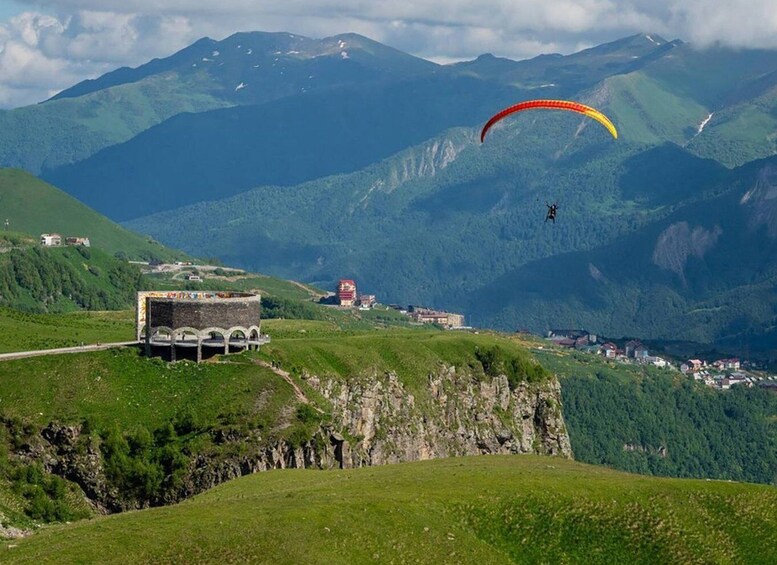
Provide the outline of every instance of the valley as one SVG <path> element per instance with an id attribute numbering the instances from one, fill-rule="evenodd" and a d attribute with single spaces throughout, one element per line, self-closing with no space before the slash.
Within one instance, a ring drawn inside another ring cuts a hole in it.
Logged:
<path id="1" fill-rule="evenodd" d="M 772 49 L 698 46 L 650 32 L 519 61 L 487 54 L 454 63 L 431 62 L 352 32 L 319 39 L 283 32 L 240 32 L 218 40 L 205 37 L 172 54 L 84 80 L 36 105 L 0 111 L 0 467 L 0 562 L 91 562 L 773 562 L 777 517 L 777 401 L 773 377 L 777 354 L 777 57 Z M 529 110 L 496 123 L 482 143 L 479 134 L 487 118 L 504 106 L 538 97 L 577 100 L 600 110 L 618 127 L 616 137 L 584 115 Z M 454 313 L 455 324 L 422 314 L 422 306 Z M 736 355 L 749 363 L 744 378 L 731 374 Z M 608 339 L 578 343 L 575 327 Z M 337 296 L 338 281 L 351 283 L 352 297 Z M 553 223 L 544 220 L 550 202 L 559 204 Z"/>

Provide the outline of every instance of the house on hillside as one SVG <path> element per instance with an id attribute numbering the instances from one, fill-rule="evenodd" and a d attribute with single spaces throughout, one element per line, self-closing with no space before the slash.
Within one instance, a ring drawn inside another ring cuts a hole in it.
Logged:
<path id="1" fill-rule="evenodd" d="M 415 322 L 420 323 L 436 324 L 449 329 L 460 328 L 464 327 L 464 315 L 462 314 L 439 311 L 423 307 L 415 306 L 410 305 L 408 314 Z"/>
<path id="2" fill-rule="evenodd" d="M 657 356 L 646 356 L 645 361 L 659 368 L 664 368 L 670 366 L 669 362 L 662 358 Z"/>
<path id="3" fill-rule="evenodd" d="M 68 236 L 66 239 L 66 245 L 80 245 L 86 247 L 90 247 L 90 241 L 88 237 L 72 236 Z"/>
<path id="4" fill-rule="evenodd" d="M 626 357 L 638 359 L 644 359 L 648 357 L 648 349 L 638 340 L 631 340 L 625 344 L 625 353 Z"/>
<path id="5" fill-rule="evenodd" d="M 613 342 L 607 342 L 602 345 L 602 352 L 607 359 L 615 359 L 617 354 L 617 347 Z"/>
<path id="6" fill-rule="evenodd" d="M 717 368 L 721 370 L 739 370 L 741 365 L 739 358 L 731 358 L 729 359 L 721 359 L 714 362 L 713 365 Z"/>
<path id="7" fill-rule="evenodd" d="M 702 361 L 697 359 L 690 359 L 681 365 L 681 371 L 684 373 L 689 373 L 687 372 L 695 373 L 701 370 L 703 366 Z"/>
<path id="8" fill-rule="evenodd" d="M 40 245 L 49 247 L 54 246 L 62 246 L 62 235 L 55 233 L 47 234 L 49 233 L 45 233 L 40 235 Z"/>

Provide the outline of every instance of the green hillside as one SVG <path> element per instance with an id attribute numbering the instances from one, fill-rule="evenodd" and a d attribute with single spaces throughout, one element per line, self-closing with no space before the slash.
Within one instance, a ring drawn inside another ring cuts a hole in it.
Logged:
<path id="1" fill-rule="evenodd" d="M 648 365 L 615 363 L 593 354 L 549 346 L 547 342 L 537 340 L 530 344 L 532 353 L 542 365 L 560 377 L 565 417 L 576 459 L 582 462 L 604 465 L 626 471 L 652 475 L 737 480 L 777 485 L 777 396 L 760 388 L 735 387 L 726 391 L 713 390 L 674 369 L 661 369 Z"/>
<path id="2" fill-rule="evenodd" d="M 0 167 L 19 167 L 38 175 L 45 170 L 84 159 L 105 147 L 128 140 L 153 125 L 182 112 L 198 112 L 227 106 L 227 102 L 214 96 L 212 85 L 206 78 L 159 75 L 137 83 L 121 85 L 91 93 L 77 99 L 67 98 L 0 112 Z"/>
<path id="3" fill-rule="evenodd" d="M 58 233 L 64 236 L 80 236 L 89 238 L 92 246 L 111 254 L 122 253 L 124 257 L 139 259 L 149 259 L 172 260 L 182 255 L 147 238 L 125 229 L 97 213 L 59 189 L 19 169 L 0 169 L 0 222 L 8 221 L 10 230 L 27 233 L 37 239 L 41 233 Z"/>
<path id="4" fill-rule="evenodd" d="M 731 168 L 753 160 L 777 154 L 777 122 L 774 117 L 777 106 L 777 60 L 772 50 L 737 50 L 715 47 L 704 49 L 688 44 L 678 44 L 661 56 L 630 73 L 611 77 L 605 80 L 602 91 L 624 135 L 651 142 L 661 143 L 670 141 L 687 146 L 689 150 L 702 157 L 713 158 Z"/>
<path id="5" fill-rule="evenodd" d="M 79 562 L 199 562 L 348 563 L 375 561 L 487 563 L 582 562 L 590 563 L 727 562 L 771 562 L 777 559 L 777 492 L 775 488 L 733 483 L 643 478 L 556 459 L 531 456 L 492 456 L 441 460 L 346 471 L 274 471 L 238 479 L 179 505 L 47 528 L 28 538 L 2 544 L 0 558 L 18 563 Z"/>
<path id="6" fill-rule="evenodd" d="M 35 245 L 27 248 L 15 249 L 0 255 L 0 305 L 32 312 L 66 312 L 74 310 L 115 310 L 127 308 L 133 304 L 136 291 L 146 288 L 146 284 L 138 268 L 99 249 L 80 246 L 49 248 Z"/>
<path id="7" fill-rule="evenodd" d="M 41 425 L 51 421 L 73 423 L 89 417 L 105 427 L 115 424 L 130 430 L 137 425 L 160 426 L 186 409 L 209 426 L 217 422 L 219 414 L 234 414 L 243 418 L 256 415 L 253 401 L 257 390 L 240 385 L 254 375 L 261 380 L 276 379 L 269 370 L 252 363 L 255 354 L 228 358 L 226 363 L 197 365 L 189 363 L 169 365 L 158 359 L 148 361 L 133 349 L 77 354 L 66 357 L 41 357 L 0 363 L 0 380 L 3 384 L 0 409 L 4 416 L 27 419 Z M 528 365 L 523 349 L 503 337 L 454 333 L 436 330 L 406 329 L 381 330 L 375 326 L 342 324 L 320 321 L 269 320 L 264 322 L 263 330 L 273 338 L 272 344 L 261 350 L 258 357 L 275 360 L 298 378 L 304 371 L 345 380 L 378 372 L 393 371 L 413 390 L 424 382 L 430 371 L 439 364 L 481 367 L 475 354 L 479 346 L 485 348 L 500 344 L 512 357 L 521 359 Z"/>

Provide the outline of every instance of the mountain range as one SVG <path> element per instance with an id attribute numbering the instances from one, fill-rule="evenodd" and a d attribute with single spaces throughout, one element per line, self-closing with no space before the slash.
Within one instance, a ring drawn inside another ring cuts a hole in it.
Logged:
<path id="1" fill-rule="evenodd" d="M 425 304 L 464 311 L 476 325 L 544 330 L 552 326 L 586 326 L 599 333 L 712 342 L 736 346 L 771 343 L 777 316 L 777 210 L 775 203 L 777 157 L 777 51 L 700 48 L 647 32 L 568 55 L 548 54 L 521 62 L 487 55 L 447 66 L 425 61 L 352 33 L 319 40 L 288 34 L 252 32 L 217 41 L 206 38 L 169 57 L 80 83 L 42 104 L 0 113 L 0 165 L 26 168 L 126 226 L 193 254 L 215 256 L 237 266 L 332 287 L 338 278 L 347 276 L 386 302 Z M 565 113 L 529 112 L 503 121 L 481 145 L 477 135 L 487 117 L 508 104 L 530 98 L 570 98 L 595 106 L 611 118 L 621 134 L 615 141 L 592 120 Z M 545 202 L 559 202 L 558 222 L 544 224 Z"/>

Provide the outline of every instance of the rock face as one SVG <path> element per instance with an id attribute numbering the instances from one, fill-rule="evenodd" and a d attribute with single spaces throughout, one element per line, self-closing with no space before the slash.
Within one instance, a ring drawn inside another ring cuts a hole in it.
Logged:
<path id="1" fill-rule="evenodd" d="M 720 226 L 714 225 L 710 231 L 701 226 L 691 228 L 687 222 L 678 222 L 665 229 L 659 236 L 652 257 L 653 261 L 658 267 L 675 272 L 685 285 L 685 276 L 684 271 L 686 263 L 689 257 L 694 256 L 700 259 L 716 244 L 722 232 Z"/>
<path id="2" fill-rule="evenodd" d="M 39 436 L 24 445 L 15 454 L 21 461 L 30 463 L 39 462 L 45 471 L 52 473 L 78 484 L 95 509 L 101 513 L 117 512 L 134 507 L 123 504 L 121 495 L 114 489 L 110 488 L 104 472 L 102 455 L 97 440 L 84 433 L 80 425 L 63 425 L 52 423 L 42 429 Z"/>
<path id="3" fill-rule="evenodd" d="M 504 375 L 478 382 L 469 375 L 457 373 L 456 367 L 441 367 L 436 373 L 429 376 L 425 387 L 416 394 L 410 393 L 393 373 L 345 383 L 311 377 L 307 382 L 332 403 L 334 419 L 354 442 L 346 447 L 351 457 L 343 456 L 342 466 L 378 465 L 461 455 L 537 453 L 572 457 L 571 447 L 561 412 L 560 387 L 557 380 L 536 384 L 522 383 L 513 391 Z"/>
<path id="4" fill-rule="evenodd" d="M 50 424 L 13 455 L 25 462 L 40 462 L 46 470 L 77 483 L 98 511 L 106 513 L 176 502 L 243 475 L 279 468 L 309 468 L 330 469 L 377 465 L 463 455 L 537 453 L 572 458 L 572 453 L 561 410 L 559 382 L 555 379 L 537 383 L 520 383 L 512 390 L 506 376 L 479 380 L 455 367 L 442 365 L 412 392 L 393 372 L 341 381 L 305 375 L 306 382 L 332 404 L 331 422 L 320 426 L 312 438 L 297 446 L 285 441 L 269 441 L 256 432 L 245 434 L 216 430 L 211 435 L 215 445 L 232 445 L 237 449 L 220 451 L 218 455 L 194 454 L 180 488 L 166 492 L 160 500 L 130 500 L 110 486 L 106 478 L 98 439 L 89 435 L 79 426 Z"/>

